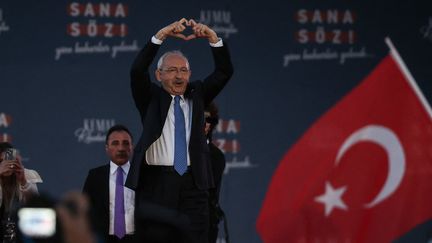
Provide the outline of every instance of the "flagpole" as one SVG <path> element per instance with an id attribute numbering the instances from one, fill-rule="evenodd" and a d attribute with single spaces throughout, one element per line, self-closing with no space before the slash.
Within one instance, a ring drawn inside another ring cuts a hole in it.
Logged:
<path id="1" fill-rule="evenodd" d="M 403 74 L 406 78 L 413 89 L 415 93 L 416 93 L 429 116 L 432 120 L 432 110 L 427 100 L 418 86 L 417 83 L 407 67 L 404 62 L 394 45 L 389 37 L 385 37 L 385 41 L 388 46 L 390 50 L 390 53 L 394 59 L 401 69 L 401 70 Z"/>

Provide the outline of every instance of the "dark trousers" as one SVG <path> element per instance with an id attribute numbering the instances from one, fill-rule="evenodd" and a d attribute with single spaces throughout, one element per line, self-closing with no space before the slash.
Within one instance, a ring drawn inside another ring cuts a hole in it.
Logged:
<path id="1" fill-rule="evenodd" d="M 211 243 L 216 243 L 217 241 L 219 229 L 218 224 L 219 226 L 219 219 L 214 216 L 216 213 L 214 208 L 212 208 L 211 209 L 212 205 L 208 205 L 210 206 L 210 211 L 209 232 L 209 237 L 208 242 Z"/>
<path id="2" fill-rule="evenodd" d="M 136 211 L 137 232 L 145 238 L 146 242 L 160 242 L 166 243 L 171 242 L 204 243 L 208 242 L 209 215 L 208 200 L 208 191 L 198 189 L 195 185 L 192 174 L 188 172 L 181 176 L 172 167 L 166 166 L 147 166 L 140 178 L 140 183 L 136 193 L 137 204 L 138 212 Z"/>

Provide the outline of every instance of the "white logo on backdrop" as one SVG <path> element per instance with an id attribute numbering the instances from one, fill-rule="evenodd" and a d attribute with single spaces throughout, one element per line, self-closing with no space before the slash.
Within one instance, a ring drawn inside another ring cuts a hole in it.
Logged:
<path id="1" fill-rule="evenodd" d="M 252 164 L 250 161 L 249 156 L 246 156 L 241 162 L 239 159 L 238 161 L 236 156 L 234 156 L 230 161 L 226 161 L 226 166 L 224 172 L 224 174 L 228 174 L 231 169 L 252 168 L 255 167 L 259 166 L 256 164 Z"/>
<path id="2" fill-rule="evenodd" d="M 103 119 L 87 118 L 83 120 L 83 127 L 76 129 L 74 134 L 78 138 L 78 142 L 82 142 L 83 143 L 88 144 L 96 142 L 105 142 L 105 140 L 106 134 L 109 129 L 110 128 L 115 125 L 115 120 L 113 119 Z"/>
<path id="3" fill-rule="evenodd" d="M 87 41 L 83 43 L 77 42 L 72 46 L 63 46 L 56 48 L 55 53 L 55 60 L 59 60 L 63 55 L 78 54 L 78 55 L 83 54 L 110 54 L 112 58 L 116 58 L 118 53 L 123 52 L 134 52 L 139 50 L 139 48 L 137 40 L 135 40 L 128 44 L 125 41 L 121 41 L 119 44 L 115 45 L 104 44 L 102 40 L 97 43 L 92 44 Z"/>
<path id="4" fill-rule="evenodd" d="M 431 41 L 432 41 L 432 17 L 429 17 L 429 21 L 427 25 L 421 27 L 420 30 L 421 35 L 422 33 L 423 38 L 428 40 Z"/>
<path id="5" fill-rule="evenodd" d="M 355 24 L 357 20 L 357 14 L 353 11 L 349 9 L 340 10 L 334 9 L 325 10 L 321 9 L 307 10 L 309 9 L 300 9 L 295 12 L 295 23 L 293 23 L 294 28 L 298 27 L 293 34 L 296 43 L 295 48 L 296 50 L 283 55 L 283 66 L 287 67 L 294 62 L 319 61 L 335 61 L 341 65 L 345 64 L 349 60 L 370 58 L 374 56 L 366 50 L 366 46 L 361 46 L 357 44 L 358 35 L 355 29 Z"/>
<path id="6" fill-rule="evenodd" d="M 109 54 L 112 58 L 116 58 L 120 52 L 135 52 L 139 50 L 138 44 L 138 40 L 128 41 L 124 40 L 128 34 L 128 26 L 126 22 L 128 15 L 128 5 L 123 3 L 110 3 L 106 2 L 96 3 L 86 3 L 72 2 L 67 5 L 67 12 L 71 22 L 66 25 L 66 34 L 73 40 L 77 40 L 74 38 L 79 38 L 85 41 L 76 41 L 72 44 L 64 45 L 60 46 L 55 49 L 55 60 L 58 60 L 64 56 L 71 55 Z"/>
<path id="7" fill-rule="evenodd" d="M 10 28 L 6 23 L 4 20 L 3 15 L 3 11 L 4 10 L 0 9 L 0 34 L 1 36 L 2 32 L 6 32 L 10 30 Z"/>
<path id="8" fill-rule="evenodd" d="M 326 60 L 335 60 L 339 62 L 339 64 L 345 64 L 348 59 L 359 59 L 364 58 L 373 57 L 373 55 L 366 52 L 366 48 L 362 47 L 358 49 L 351 47 L 345 51 L 341 51 L 331 50 L 331 48 L 327 48 L 324 50 L 320 50 L 317 48 L 309 49 L 305 49 L 301 52 L 291 53 L 285 54 L 283 58 L 283 65 L 284 67 L 288 66 L 291 62 L 298 61 L 303 61 Z"/>
<path id="9" fill-rule="evenodd" d="M 229 38 L 230 35 L 238 33 L 238 30 L 234 25 L 231 20 L 231 12 L 229 11 L 215 10 L 201 10 L 200 13 L 200 17 L 199 22 L 207 25 L 213 29 L 213 30 L 219 34 L 221 34 L 225 38 Z"/>
<path id="10" fill-rule="evenodd" d="M 217 138 L 214 139 L 214 142 L 218 147 L 225 155 L 226 160 L 226 164 L 224 174 L 228 174 L 232 169 L 244 169 L 256 167 L 259 165 L 252 164 L 248 155 L 241 157 L 241 145 L 237 138 L 237 137 L 240 132 L 240 121 L 232 119 L 226 120 L 220 119 L 218 124 L 215 128 L 214 134 Z"/>

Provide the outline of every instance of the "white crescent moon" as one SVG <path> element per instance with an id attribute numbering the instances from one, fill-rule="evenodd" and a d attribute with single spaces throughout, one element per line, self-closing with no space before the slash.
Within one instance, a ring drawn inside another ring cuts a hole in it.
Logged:
<path id="1" fill-rule="evenodd" d="M 388 157 L 389 167 L 388 175 L 383 187 L 377 196 L 370 202 L 364 205 L 365 207 L 370 208 L 376 205 L 391 195 L 399 186 L 403 178 L 406 167 L 405 154 L 400 141 L 393 131 L 386 127 L 378 125 L 368 125 L 358 130 L 352 134 L 345 140 L 338 152 L 335 163 L 337 165 L 340 159 L 349 148 L 358 142 L 367 141 L 375 143 L 383 147 L 387 153 Z"/>

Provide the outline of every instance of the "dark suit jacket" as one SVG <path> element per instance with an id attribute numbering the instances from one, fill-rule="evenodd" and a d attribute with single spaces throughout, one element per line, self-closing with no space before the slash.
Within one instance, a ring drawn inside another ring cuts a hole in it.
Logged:
<path id="1" fill-rule="evenodd" d="M 107 237 L 109 233 L 109 181 L 110 165 L 108 164 L 90 170 L 84 184 L 83 191 L 89 197 L 90 205 L 90 216 L 92 225 L 97 233 L 102 237 Z"/>
<path id="2" fill-rule="evenodd" d="M 133 63 L 131 71 L 131 84 L 132 94 L 137 108 L 141 116 L 141 120 L 143 127 L 143 131 L 139 140 L 135 147 L 134 154 L 131 164 L 131 169 L 127 178 L 126 186 L 132 189 L 138 188 L 139 177 L 142 172 L 147 166 L 145 159 L 145 153 L 149 146 L 161 136 L 162 131 L 172 99 L 171 95 L 164 90 L 161 86 L 151 81 L 149 72 L 149 68 L 157 53 L 160 46 L 152 43 L 148 42 L 138 55 Z M 207 189 L 214 186 L 208 148 L 204 131 L 204 107 L 207 105 L 216 97 L 226 84 L 232 75 L 233 69 L 226 42 L 223 47 L 211 48 L 215 65 L 215 70 L 207 77 L 202 81 L 189 82 L 186 91 L 184 95 L 186 99 L 192 99 L 192 123 L 189 147 L 192 174 L 196 185 L 199 189 Z"/>

